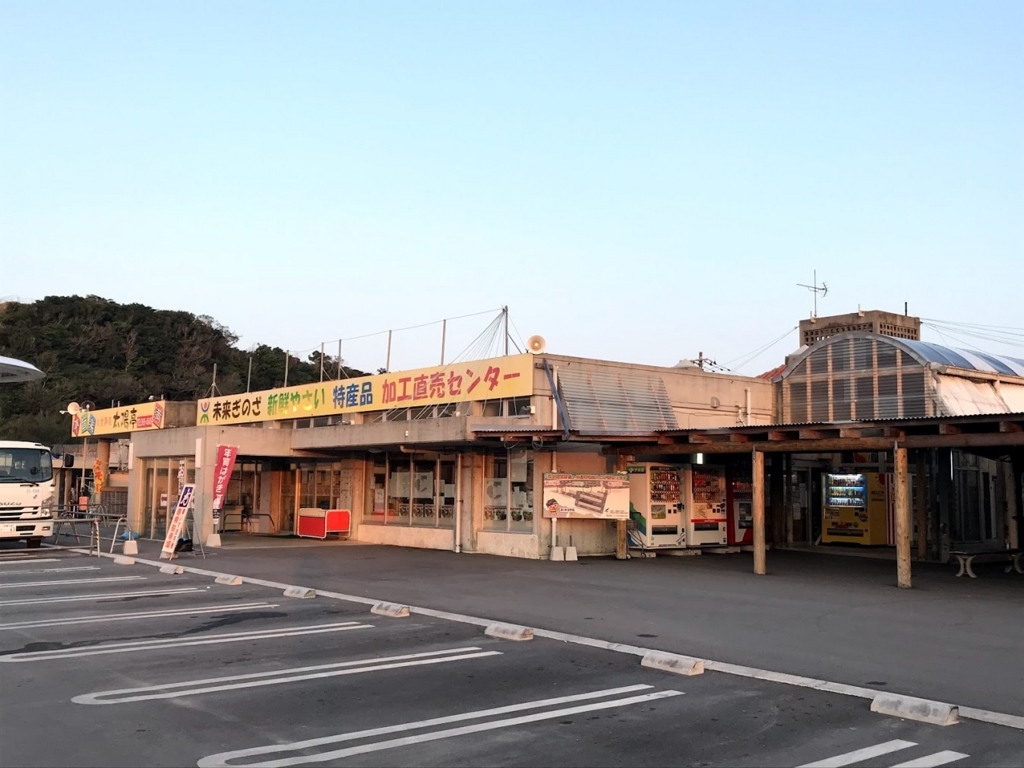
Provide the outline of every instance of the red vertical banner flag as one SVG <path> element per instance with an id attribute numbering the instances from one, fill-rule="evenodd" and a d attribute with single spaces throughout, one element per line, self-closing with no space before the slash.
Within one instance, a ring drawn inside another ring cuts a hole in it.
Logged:
<path id="1" fill-rule="evenodd" d="M 229 484 L 238 453 L 238 447 L 229 445 L 218 445 L 214 473 L 213 499 L 212 508 L 215 518 L 219 518 L 219 512 L 223 508 Z"/>

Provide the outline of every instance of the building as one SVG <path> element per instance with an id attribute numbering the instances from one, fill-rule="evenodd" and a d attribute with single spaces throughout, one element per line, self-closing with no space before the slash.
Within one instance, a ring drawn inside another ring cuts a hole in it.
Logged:
<path id="1" fill-rule="evenodd" d="M 348 509 L 352 514 L 354 539 L 366 542 L 536 558 L 548 556 L 554 524 L 543 516 L 543 477 L 550 473 L 608 473 L 616 461 L 601 451 L 604 444 L 681 428 L 765 424 L 773 419 L 773 384 L 767 380 L 682 368 L 646 366 L 546 354 L 526 354 L 265 391 L 214 397 L 190 404 L 157 403 L 90 413 L 73 426 L 74 437 L 129 438 L 127 511 L 133 528 L 156 539 L 162 537 L 182 484 L 195 483 L 195 521 L 203 540 L 212 532 L 213 475 L 218 445 L 236 446 L 238 458 L 228 486 L 220 529 L 292 534 L 299 509 Z M 571 539 L 580 554 L 609 554 L 616 550 L 618 524 L 604 519 L 558 520 L 557 535 L 562 543 Z M 174 421 L 156 416 L 179 408 Z"/>
<path id="2" fill-rule="evenodd" d="M 837 334 L 853 332 L 865 332 L 912 340 L 920 340 L 921 318 L 876 310 L 864 311 L 859 310 L 855 313 L 822 317 L 812 317 L 799 322 L 799 332 L 802 346 L 807 346 Z"/>

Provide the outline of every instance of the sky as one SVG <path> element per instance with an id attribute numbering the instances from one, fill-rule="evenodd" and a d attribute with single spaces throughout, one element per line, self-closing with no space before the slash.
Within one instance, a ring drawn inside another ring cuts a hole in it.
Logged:
<path id="1" fill-rule="evenodd" d="M 0 2 L 0 298 L 83 294 L 212 316 L 238 334 L 243 348 L 259 342 L 305 351 L 342 339 L 345 359 L 366 369 L 384 364 L 388 335 L 353 338 L 485 311 L 448 324 L 448 357 L 466 352 L 500 307 L 508 305 L 516 341 L 539 333 L 552 353 L 670 365 L 701 352 L 729 368 L 776 339 L 780 342 L 738 369 L 752 375 L 773 367 L 798 344 L 795 326 L 813 310 L 813 272 L 829 286 L 818 314 L 877 308 L 948 321 L 1024 329 L 1024 3 L 1012 2 L 562 2 L 53 2 Z M 437 363 L 442 330 L 438 325 L 394 333 L 392 369 Z M 981 349 L 1024 357 L 1024 349 L 965 336 Z M 967 347 L 929 328 L 925 338 Z"/>

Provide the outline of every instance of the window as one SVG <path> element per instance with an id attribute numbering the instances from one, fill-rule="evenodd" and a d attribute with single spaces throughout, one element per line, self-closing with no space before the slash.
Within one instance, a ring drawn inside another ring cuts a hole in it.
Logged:
<path id="1" fill-rule="evenodd" d="M 851 417 L 851 399 L 849 395 L 849 381 L 845 379 L 837 379 L 832 380 L 832 420 L 837 421 L 848 421 Z"/>
<path id="2" fill-rule="evenodd" d="M 50 481 L 53 476 L 50 452 L 35 449 L 7 448 L 0 451 L 0 482 L 30 482 L 41 483 Z"/>
<path id="3" fill-rule="evenodd" d="M 836 372 L 848 370 L 850 366 L 850 354 L 851 340 L 845 340 L 836 342 L 831 345 L 832 371 Z"/>
<path id="4" fill-rule="evenodd" d="M 375 456 L 372 464 L 368 462 L 367 469 L 369 475 L 366 485 L 367 489 L 362 518 L 364 523 L 383 523 L 385 515 L 385 499 L 387 466 L 385 456 Z"/>
<path id="5" fill-rule="evenodd" d="M 402 461 L 407 457 L 401 456 L 392 459 L 389 455 L 388 460 L 388 472 L 386 524 L 409 524 L 411 477 L 411 462 L 408 460 Z"/>
<path id="6" fill-rule="evenodd" d="M 483 524 L 484 530 L 507 530 L 508 506 L 508 456 L 502 456 L 488 456 L 485 461 Z"/>
<path id="7" fill-rule="evenodd" d="M 413 482 L 411 508 L 411 525 L 436 527 L 437 519 L 436 478 L 436 461 L 413 461 Z"/>
<path id="8" fill-rule="evenodd" d="M 315 465 L 303 465 L 300 469 L 299 473 L 300 477 L 299 508 L 310 508 L 315 506 L 315 482 L 316 470 Z"/>
<path id="9" fill-rule="evenodd" d="M 789 404 L 789 422 L 804 422 L 808 420 L 807 407 L 807 387 L 806 383 L 800 382 L 794 382 L 789 384 L 789 391 L 790 395 Z"/>
<path id="10" fill-rule="evenodd" d="M 814 422 L 824 422 L 829 421 L 829 383 L 826 379 L 821 381 L 814 381 L 812 384 L 812 397 L 811 395 L 812 409 L 811 420 Z"/>
<path id="11" fill-rule="evenodd" d="M 509 453 L 510 487 L 509 530 L 533 533 L 533 462 L 532 451 L 522 450 Z"/>
<path id="12" fill-rule="evenodd" d="M 519 450 L 487 457 L 485 464 L 484 499 L 484 529 L 492 531 L 533 533 L 534 527 L 534 517 L 533 452 L 529 450 Z"/>
<path id="13" fill-rule="evenodd" d="M 856 392 L 856 415 L 859 420 L 868 420 L 874 418 L 874 381 L 873 376 L 860 376 L 855 380 Z"/>
<path id="14" fill-rule="evenodd" d="M 924 372 L 920 370 L 903 370 L 902 377 L 902 396 L 904 406 L 902 416 L 907 417 L 926 416 L 926 405 Z"/>
<path id="15" fill-rule="evenodd" d="M 391 525 L 454 528 L 456 498 L 456 483 L 455 460 L 451 458 L 430 457 L 426 454 L 416 457 L 405 454 L 389 455 L 382 462 L 379 458 L 370 470 L 371 476 L 368 485 L 366 510 L 363 517 L 364 521 Z"/>

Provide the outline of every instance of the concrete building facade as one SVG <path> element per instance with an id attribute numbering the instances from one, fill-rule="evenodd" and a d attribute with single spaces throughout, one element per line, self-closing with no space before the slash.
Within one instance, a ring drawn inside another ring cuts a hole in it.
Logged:
<path id="1" fill-rule="evenodd" d="M 191 425 L 110 434 L 110 439 L 129 438 L 127 513 L 134 529 L 154 538 L 162 537 L 182 484 L 195 483 L 195 533 L 205 540 L 212 532 L 213 475 L 218 445 L 237 446 L 239 456 L 228 488 L 220 529 L 291 535 L 300 508 L 345 509 L 352 511 L 352 538 L 364 542 L 534 558 L 546 557 L 552 542 L 552 524 L 542 513 L 543 476 L 548 473 L 607 473 L 615 470 L 615 459 L 602 452 L 604 444 L 679 428 L 767 424 L 773 419 L 773 384 L 766 380 L 686 368 L 665 368 L 537 353 L 448 365 L 432 369 L 206 399 L 192 405 Z M 572 542 L 582 556 L 615 553 L 617 529 L 614 520 L 558 520 L 558 542 Z"/>

